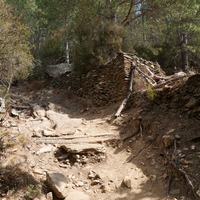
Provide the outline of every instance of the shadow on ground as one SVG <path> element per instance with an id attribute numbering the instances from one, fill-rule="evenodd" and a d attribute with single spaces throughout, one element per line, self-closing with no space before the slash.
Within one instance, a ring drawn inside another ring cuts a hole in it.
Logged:
<path id="1" fill-rule="evenodd" d="M 28 200 L 32 199 L 38 195 L 40 191 L 39 186 L 39 182 L 35 180 L 33 176 L 29 174 L 29 173 L 22 170 L 20 168 L 18 165 L 16 165 L 12 166 L 0 167 L 0 197 L 9 197 L 10 199 L 15 198 L 15 195 L 19 195 L 24 199 Z"/>

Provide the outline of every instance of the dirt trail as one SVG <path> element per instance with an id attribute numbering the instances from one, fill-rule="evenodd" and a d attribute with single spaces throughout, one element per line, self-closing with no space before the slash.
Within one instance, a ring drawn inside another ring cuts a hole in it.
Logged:
<path id="1" fill-rule="evenodd" d="M 52 88 L 44 89 L 30 88 L 26 89 L 24 85 L 15 89 L 12 104 L 19 108 L 26 105 L 28 109 L 18 109 L 16 114 L 11 117 L 7 117 L 1 131 L 7 134 L 7 139 L 3 140 L 7 147 L 1 159 L 2 161 L 0 172 L 7 170 L 3 175 L 13 173 L 13 184 L 6 183 L 6 178 L 3 184 L 0 180 L 0 198 L 4 200 L 21 199 L 38 199 L 42 200 L 49 199 L 56 199 L 56 196 L 52 197 L 46 194 L 51 191 L 45 184 L 46 172 L 60 172 L 69 177 L 70 181 L 69 187 L 73 190 L 79 190 L 84 192 L 89 195 L 92 200 L 143 200 L 186 199 L 181 194 L 179 188 L 175 185 L 168 195 L 168 191 L 169 181 L 167 171 L 163 164 L 162 158 L 158 157 L 157 152 L 158 147 L 154 144 L 151 144 L 151 140 L 146 143 L 142 136 L 132 137 L 126 140 L 125 143 L 120 142 L 119 134 L 123 125 L 123 120 L 116 121 L 113 125 L 108 123 L 111 116 L 116 109 L 116 105 L 105 109 L 94 108 L 89 103 L 78 98 L 62 90 L 57 90 Z M 95 152 L 74 153 L 73 145 L 71 153 L 64 150 L 61 146 L 67 143 L 66 140 L 77 147 L 80 143 L 85 144 L 97 144 L 102 145 L 103 149 Z M 35 188 L 31 188 L 30 185 L 43 185 L 43 195 Z M 89 178 L 90 173 L 96 174 L 98 178 Z M 9 185 L 8 188 L 1 186 L 5 183 Z M 20 183 L 23 187 L 18 187 Z M 25 180 L 25 182 L 19 180 Z"/>

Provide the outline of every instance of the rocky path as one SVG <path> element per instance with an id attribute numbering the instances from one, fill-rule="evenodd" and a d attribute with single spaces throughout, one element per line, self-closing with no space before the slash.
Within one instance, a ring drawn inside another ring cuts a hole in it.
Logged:
<path id="1" fill-rule="evenodd" d="M 1 181 L 0 182 L 0 197 L 2 200 L 23 199 L 46 200 L 60 199 L 73 200 L 153 200 L 176 199 L 175 196 L 180 194 L 179 190 L 175 188 L 172 192 L 170 198 L 167 192 L 167 173 L 160 161 L 154 159 L 154 152 L 156 152 L 156 147 L 151 145 L 145 148 L 145 142 L 140 137 L 136 142 L 134 137 L 127 142 L 135 143 L 135 154 L 141 150 L 133 161 L 127 162 L 132 155 L 127 144 L 121 144 L 119 136 L 119 126 L 109 124 L 108 122 L 112 109 L 105 109 L 97 110 L 92 108 L 91 105 L 78 99 L 63 91 L 57 91 L 51 88 L 40 90 L 25 90 L 24 87 L 16 89 L 12 98 L 13 109 L 11 111 L 11 116 L 7 116 L 0 131 L 4 133 L 2 145 L 7 146 L 1 159 L 2 162 L 0 170 Z M 13 184 L 10 184 L 11 177 Z M 6 183 L 8 186 L 4 187 Z"/>

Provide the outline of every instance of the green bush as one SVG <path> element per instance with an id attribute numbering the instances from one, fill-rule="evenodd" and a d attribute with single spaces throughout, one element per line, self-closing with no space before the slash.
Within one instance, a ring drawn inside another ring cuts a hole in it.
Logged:
<path id="1" fill-rule="evenodd" d="M 15 16 L 12 9 L 6 4 L 5 4 L 3 0 L 0 0 L 0 81 L 7 85 L 13 78 L 20 79 L 25 78 L 30 74 L 33 58 L 30 51 L 31 47 L 28 41 L 29 39 L 29 29 L 19 21 L 21 20 Z"/>
<path id="2" fill-rule="evenodd" d="M 95 6 L 91 6 L 96 2 L 91 2 L 83 1 L 78 8 L 71 27 L 73 31 L 74 41 L 73 53 L 72 58 L 73 62 L 79 71 L 88 71 L 95 67 L 97 67 L 101 65 L 109 59 L 109 58 L 114 56 L 116 52 L 120 50 L 122 42 L 123 34 L 123 28 L 119 25 L 103 18 L 98 12 L 97 9 L 95 12 Z"/>

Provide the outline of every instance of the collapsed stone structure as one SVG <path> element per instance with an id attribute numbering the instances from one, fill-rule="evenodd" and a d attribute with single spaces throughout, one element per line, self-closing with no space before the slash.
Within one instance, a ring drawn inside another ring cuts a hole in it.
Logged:
<path id="1" fill-rule="evenodd" d="M 101 106 L 106 105 L 110 103 L 115 103 L 123 100 L 127 94 L 129 90 L 129 85 L 131 73 L 131 69 L 134 65 L 135 69 L 134 76 L 133 87 L 135 91 L 142 90 L 146 90 L 148 85 L 154 86 L 162 82 L 162 78 L 166 77 L 164 72 L 158 63 L 151 62 L 133 55 L 121 52 L 120 51 L 115 58 L 106 64 L 102 66 L 97 69 L 91 71 L 78 77 L 74 74 L 71 74 L 67 82 L 70 86 L 71 90 L 77 95 L 91 100 L 94 105 Z"/>

